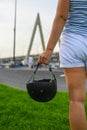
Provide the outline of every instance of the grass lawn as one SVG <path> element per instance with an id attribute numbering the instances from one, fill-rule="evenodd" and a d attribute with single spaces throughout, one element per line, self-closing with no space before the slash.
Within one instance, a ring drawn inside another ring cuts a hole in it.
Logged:
<path id="1" fill-rule="evenodd" d="M 68 112 L 68 103 L 69 105 L 68 93 L 66 92 L 58 92 L 56 96 L 52 101 L 45 103 L 40 103 L 32 100 L 29 96 L 27 92 L 22 90 L 17 89 L 4 85 L 0 84 L 0 130 L 69 130 Z M 86 105 L 87 107 L 87 104 Z"/>

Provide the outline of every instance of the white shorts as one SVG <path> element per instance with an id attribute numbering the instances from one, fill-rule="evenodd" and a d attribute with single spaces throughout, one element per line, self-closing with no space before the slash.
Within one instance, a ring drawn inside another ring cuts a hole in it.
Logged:
<path id="1" fill-rule="evenodd" d="M 62 37 L 59 50 L 60 63 L 60 67 L 63 68 L 72 68 L 79 67 L 83 67 L 83 66 L 87 68 L 87 36 L 84 36 L 76 34 L 70 33 L 66 33 L 68 34 L 63 34 Z"/>

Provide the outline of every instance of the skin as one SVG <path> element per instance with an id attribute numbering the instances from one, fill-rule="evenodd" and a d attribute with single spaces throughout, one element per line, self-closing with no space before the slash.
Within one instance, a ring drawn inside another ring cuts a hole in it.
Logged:
<path id="1" fill-rule="evenodd" d="M 69 109 L 69 116 L 70 126 L 71 130 L 87 130 L 87 124 L 86 119 L 85 108 L 84 108 L 86 97 L 85 82 L 85 67 L 81 67 L 77 68 L 70 68 L 64 69 L 65 76 L 66 80 L 66 82 L 68 89 L 70 102 Z"/>
<path id="2" fill-rule="evenodd" d="M 61 33 L 66 21 L 65 19 L 67 19 L 69 7 L 69 0 L 67 0 L 67 3 L 66 0 L 59 0 L 58 3 L 56 11 L 56 13 L 53 23 L 52 28 L 49 39 L 48 41 L 46 50 L 39 56 L 38 61 L 40 63 L 48 64 L 50 58 L 54 48 L 59 38 Z"/>
<path id="3" fill-rule="evenodd" d="M 86 80 L 87 78 L 87 72 L 86 74 Z"/>
<path id="4" fill-rule="evenodd" d="M 85 80 L 87 77 L 86 70 L 85 72 L 85 67 L 80 67 L 76 68 L 64 68 L 64 70 L 66 82 L 68 89 L 69 97 L 70 101 L 69 110 L 69 115 L 70 129 L 73 130 L 87 130 L 87 126 L 85 110 L 84 106 L 86 98 L 85 81 Z M 38 63 L 43 64 L 48 64 L 48 63 L 50 59 L 57 42 L 59 39 L 59 38 L 64 26 L 67 19 L 68 13 L 70 6 L 70 0 L 58 0 L 58 2 L 56 12 L 53 23 L 50 35 L 48 41 L 47 46 L 44 52 L 41 53 L 38 58 Z"/>

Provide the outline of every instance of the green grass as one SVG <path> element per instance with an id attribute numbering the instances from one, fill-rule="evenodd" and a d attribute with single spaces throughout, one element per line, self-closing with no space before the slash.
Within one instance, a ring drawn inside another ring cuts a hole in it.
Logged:
<path id="1" fill-rule="evenodd" d="M 45 103 L 40 103 L 32 100 L 29 96 L 27 92 L 22 90 L 13 88 L 5 85 L 0 84 L 0 130 L 69 130 L 68 110 L 69 101 L 68 97 L 68 93 L 66 92 L 58 92 L 56 96 L 52 101 Z"/>

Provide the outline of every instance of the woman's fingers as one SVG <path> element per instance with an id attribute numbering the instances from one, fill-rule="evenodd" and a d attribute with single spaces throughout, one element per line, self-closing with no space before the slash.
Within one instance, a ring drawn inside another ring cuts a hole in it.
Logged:
<path id="1" fill-rule="evenodd" d="M 43 53 L 39 55 L 38 59 L 38 63 L 41 64 L 48 64 L 49 61 L 52 53 L 52 51 L 51 51 L 47 50 L 49 51 L 44 51 Z"/>
<path id="2" fill-rule="evenodd" d="M 43 52 L 43 53 L 39 55 L 38 62 L 38 63 L 43 64 L 48 64 L 50 57 L 50 56 L 47 52 Z"/>
<path id="3" fill-rule="evenodd" d="M 40 55 L 38 59 L 38 63 L 43 64 L 47 64 L 48 62 L 48 61 L 47 57 L 46 57 L 42 55 Z"/>

